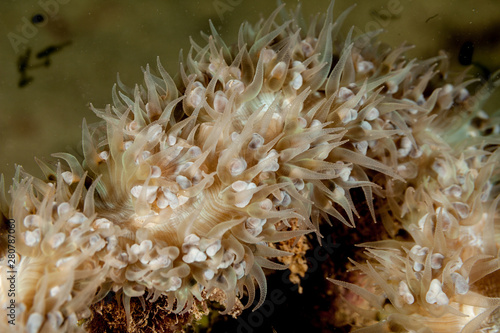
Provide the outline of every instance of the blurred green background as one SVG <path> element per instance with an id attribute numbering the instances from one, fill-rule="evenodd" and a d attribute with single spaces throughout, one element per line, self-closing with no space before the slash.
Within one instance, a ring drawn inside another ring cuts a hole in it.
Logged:
<path id="1" fill-rule="evenodd" d="M 142 82 L 141 66 L 148 64 L 155 65 L 157 55 L 171 75 L 177 74 L 179 49 L 189 50 L 189 36 L 202 43 L 199 31 L 209 32 L 208 19 L 212 20 L 228 44 L 235 42 L 239 25 L 244 21 L 255 22 L 262 16 L 267 17 L 276 6 L 276 2 L 264 0 L 167 1 L 153 0 L 137 1 L 99 0 L 37 0 L 27 1 L 1 0 L 0 6 L 0 173 L 4 174 L 9 186 L 16 164 L 21 164 L 29 173 L 41 175 L 34 161 L 34 156 L 44 158 L 55 152 L 70 151 L 80 143 L 82 117 L 91 122 L 98 120 L 89 109 L 89 102 L 100 108 L 111 102 L 111 89 L 119 72 L 123 82 L 130 86 Z M 475 46 L 473 60 L 493 71 L 500 68 L 500 0 L 468 0 L 432 1 L 389 0 L 357 1 L 338 0 L 335 5 L 335 15 L 357 2 L 356 7 L 347 18 L 345 30 L 355 24 L 364 31 L 378 26 L 387 29 L 379 38 L 395 46 L 406 41 L 417 46 L 409 55 L 416 57 L 432 57 L 441 49 L 449 53 L 456 72 L 465 69 L 457 63 L 458 52 L 464 42 L 471 41 Z M 325 12 L 330 2 L 315 0 L 301 3 L 306 18 L 317 12 Z M 31 82 L 23 87 L 18 87 L 22 77 L 18 62 L 24 59 L 24 79 L 31 78 Z M 490 102 L 489 108 L 499 108 L 498 97 Z M 297 1 L 284 1 L 289 9 L 295 8 Z M 37 59 L 36 54 L 44 51 L 50 56 Z M 56 46 L 62 46 L 59 51 L 51 53 Z M 45 66 L 47 58 L 51 64 Z"/>

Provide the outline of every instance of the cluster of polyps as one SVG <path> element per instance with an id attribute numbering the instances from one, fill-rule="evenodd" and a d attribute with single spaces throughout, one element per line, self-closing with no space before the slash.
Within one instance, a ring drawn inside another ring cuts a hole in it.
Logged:
<path id="1" fill-rule="evenodd" d="M 85 174 L 74 188 L 70 189 L 60 168 L 52 174 L 58 178 L 58 183 L 46 183 L 30 176 L 18 169 L 11 191 L 10 214 L 16 218 L 16 250 L 20 256 L 15 267 L 10 267 L 9 271 L 16 271 L 16 325 L 7 326 L 3 320 L 0 325 L 3 331 L 48 332 L 70 332 L 82 330 L 76 324 L 78 319 L 89 315 L 87 307 L 95 296 L 100 285 L 105 281 L 108 270 L 101 256 L 105 254 L 110 238 L 117 234 L 110 221 L 104 218 L 97 218 L 94 210 L 93 185 L 87 190 L 84 185 Z M 8 294 L 2 283 L 2 309 L 6 308 Z M 4 266 L 2 267 L 2 276 L 7 274 Z"/>
<path id="2" fill-rule="evenodd" d="M 359 215 L 354 204 L 365 201 L 373 218 L 377 218 L 372 194 L 387 196 L 380 209 L 391 209 L 413 238 L 411 243 L 388 251 L 381 246 L 369 249 L 371 256 L 391 269 L 383 272 L 369 264 L 356 266 L 378 282 L 393 305 L 407 314 L 425 301 L 425 310 L 431 312 L 434 306 L 443 307 L 471 293 L 469 286 L 481 276 L 481 267 L 495 264 L 484 258 L 474 265 L 472 253 L 492 254 L 492 244 L 481 232 L 490 227 L 495 212 L 483 212 L 481 207 L 492 207 L 487 192 L 493 186 L 487 181 L 497 156 L 484 163 L 481 151 L 467 153 L 463 161 L 451 154 L 433 158 L 432 148 L 448 148 L 428 127 L 445 128 L 450 126 L 446 117 L 469 102 L 464 83 L 435 89 L 427 87 L 442 57 L 420 62 L 406 60 L 401 56 L 406 48 L 389 49 L 348 34 L 346 40 L 336 40 L 345 13 L 334 23 L 331 5 L 324 18 L 316 18 L 310 27 L 299 27 L 297 16 L 279 26 L 274 21 L 281 8 L 254 26 L 243 24 L 235 47 L 228 47 L 214 29 L 205 46 L 193 43 L 176 84 L 158 62 L 159 76 L 152 75 L 149 66 L 144 71 L 145 86 L 113 88 L 113 106 L 94 111 L 104 121 L 92 126 L 83 125 L 83 161 L 68 154 L 55 155 L 68 163 L 56 171 L 42 165 L 50 181 L 33 180 L 27 175 L 14 188 L 12 204 L 4 214 L 24 223 L 20 230 L 24 245 L 19 249 L 25 263 L 49 260 L 47 256 L 57 257 L 54 271 L 79 258 L 65 273 L 71 276 L 66 294 L 83 295 L 71 303 L 57 302 L 55 308 L 65 308 L 64 314 L 84 313 L 101 281 L 98 299 L 111 290 L 122 293 L 126 311 L 130 318 L 130 297 L 144 297 L 152 301 L 165 294 L 174 313 L 188 312 L 196 299 L 218 288 L 226 293 L 226 313 L 232 309 L 237 296 L 248 295 L 247 307 L 255 300 L 255 279 L 261 290 L 258 306 L 265 300 L 266 284 L 263 268 L 280 269 L 284 267 L 268 259 L 289 254 L 268 246 L 313 231 L 318 232 L 321 219 L 334 218 L 352 227 Z M 34 333 L 52 319 L 50 307 L 27 306 L 34 319 L 23 318 Z M 20 291 L 25 302 L 45 300 L 33 288 Z M 61 292 L 49 285 L 50 289 L 50 298 Z M 46 281 L 45 272 L 40 270 L 34 275 Z M 381 296 L 370 297 L 380 307 Z M 425 169 L 434 171 L 426 179 Z M 93 184 L 86 184 L 87 173 Z"/>
<path id="3" fill-rule="evenodd" d="M 374 293 L 344 282 L 331 280 L 337 284 L 350 289 L 366 298 L 372 307 L 370 311 L 377 314 L 382 320 L 377 324 L 380 329 L 418 331 L 422 326 L 437 332 L 466 330 L 471 332 L 479 328 L 497 330 L 498 315 L 491 315 L 499 308 L 498 295 L 487 290 L 492 287 L 481 279 L 500 268 L 498 242 L 495 238 L 495 224 L 498 217 L 497 207 L 500 197 L 492 198 L 492 179 L 498 177 L 499 154 L 495 145 L 488 146 L 487 150 L 469 147 L 455 155 L 445 143 L 440 142 L 441 153 L 433 151 L 422 140 L 421 145 L 423 153 L 412 163 L 428 167 L 419 169 L 408 181 L 410 186 L 402 193 L 393 198 L 398 203 L 400 218 L 392 225 L 403 227 L 412 237 L 406 241 L 382 241 L 365 244 L 369 261 L 365 264 L 354 263 L 355 267 L 372 279 L 380 289 Z M 385 298 L 390 301 L 390 305 L 383 306 Z M 439 141 L 432 141 L 435 146 Z M 489 138 L 483 138 L 488 143 Z"/>
<path id="4" fill-rule="evenodd" d="M 378 331 L 421 331 L 422 327 L 438 332 L 458 331 L 466 327 L 470 332 L 482 325 L 493 330 L 497 329 L 498 315 L 491 314 L 498 310 L 498 284 L 488 293 L 482 279 L 500 268 L 497 224 L 498 185 L 493 185 L 498 179 L 499 162 L 497 121 L 491 119 L 477 107 L 487 94 L 484 90 L 472 99 L 466 87 L 473 81 L 438 86 L 431 84 L 431 78 L 437 74 L 430 62 L 399 62 L 393 63 L 398 69 L 386 76 L 382 94 L 389 95 L 396 99 L 400 106 L 387 112 L 383 102 L 375 105 L 370 111 L 376 115 L 372 121 L 360 125 L 369 134 L 367 142 L 355 142 L 354 147 L 360 152 L 386 165 L 394 165 L 397 172 L 406 182 L 398 182 L 374 175 L 369 179 L 382 187 L 386 196 L 383 201 L 376 199 L 378 208 L 377 214 L 392 237 L 396 238 L 397 230 L 403 228 L 411 235 L 404 241 L 394 239 L 364 244 L 368 260 L 366 264 L 353 263 L 358 270 L 365 274 L 377 287 L 374 293 L 352 284 L 335 280 L 331 281 L 364 297 L 370 305 L 370 310 L 360 309 L 367 319 L 363 326 L 374 325 L 373 318 L 379 318 L 373 329 Z M 378 70 L 405 50 L 403 49 L 387 50 L 387 56 L 378 66 L 377 61 L 371 61 Z M 341 87 L 343 99 L 351 99 L 353 94 Z M 467 120 L 473 118 L 481 128 L 476 127 Z M 364 67 L 364 58 L 359 58 L 359 67 Z M 385 138 L 376 135 L 382 133 L 389 135 Z M 360 285 L 367 282 L 360 279 Z"/>
<path id="5" fill-rule="evenodd" d="M 24 174 L 12 190 L 13 200 L 5 214 L 24 224 L 18 229 L 23 243 L 19 248 L 23 266 L 39 267 L 35 272 L 22 274 L 39 283 L 21 282 L 21 304 L 26 307 L 21 321 L 33 332 L 68 326 L 70 316 L 82 316 L 100 285 L 98 300 L 110 290 L 122 293 L 128 315 L 130 297 L 146 297 L 154 302 L 161 294 L 168 297 L 170 309 L 177 313 L 190 311 L 194 299 L 216 288 L 223 290 L 227 295 L 226 312 L 231 311 L 237 295 L 248 294 L 248 306 L 255 297 L 254 278 L 260 286 L 262 303 L 267 292 L 263 268 L 278 269 L 282 266 L 265 258 L 288 255 L 267 245 L 318 230 L 320 214 L 330 214 L 347 224 L 352 225 L 354 207 L 349 195 L 349 188 L 361 186 L 371 195 L 370 184 L 355 179 L 367 179 L 362 167 L 353 170 L 353 163 L 331 155 L 333 149 L 346 144 L 344 126 L 375 121 L 376 115 L 367 89 L 353 85 L 346 91 L 339 91 L 343 61 L 329 77 L 332 62 L 333 15 L 331 7 L 317 36 L 313 26 L 306 36 L 291 20 L 276 28 L 273 23 L 278 10 L 268 20 L 253 27 L 245 24 L 237 48 L 230 50 L 214 29 L 206 47 L 194 44 L 180 75 L 182 82 L 177 85 L 159 64 L 160 77 L 153 76 L 148 68 L 144 71 L 145 87 L 129 89 L 120 83 L 121 92 L 113 90 L 114 107 L 94 111 L 105 121 L 93 126 L 83 125 L 83 162 L 68 154 L 56 155 L 68 164 L 57 171 L 46 165 L 41 166 L 52 181 L 43 182 Z M 68 288 L 56 289 L 54 276 L 67 273 Z M 368 65 L 351 73 L 363 78 L 373 72 Z M 64 295 L 52 306 L 43 306 L 56 295 Z M 350 223 L 336 210 L 340 206 L 348 215 Z M 395 175 L 391 168 L 379 166 L 386 173 Z M 352 45 L 342 55 L 346 61 Z M 47 270 L 41 270 L 42 264 L 48 261 Z M 368 167 L 371 161 L 367 157 L 363 162 Z M 52 328 L 52 318 L 60 318 Z M 87 173 L 93 182 L 89 188 Z M 330 88 L 323 92 L 327 80 Z M 354 160 L 357 152 L 347 156 Z"/>

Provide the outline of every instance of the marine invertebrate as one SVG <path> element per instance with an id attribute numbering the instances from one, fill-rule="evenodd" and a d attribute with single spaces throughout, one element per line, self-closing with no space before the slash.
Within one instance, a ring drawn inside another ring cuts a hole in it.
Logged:
<path id="1" fill-rule="evenodd" d="M 204 47 L 193 42 L 176 82 L 158 62 L 158 75 L 154 75 L 148 65 L 144 70 L 144 86 L 129 88 L 120 82 L 112 89 L 113 106 L 93 110 L 103 121 L 89 126 L 83 122 L 83 155 L 55 154 L 62 162 L 51 165 L 39 162 L 47 180 L 36 179 L 19 170 L 10 191 L 11 201 L 2 200 L 3 215 L 16 220 L 17 251 L 20 255 L 19 275 L 28 279 L 20 281 L 20 325 L 29 331 L 78 330 L 75 321 L 88 315 L 88 306 L 113 291 L 121 294 L 129 318 L 131 297 L 154 302 L 162 295 L 168 299 L 167 309 L 180 315 L 191 310 L 195 299 L 202 300 L 215 289 L 225 292 L 225 313 L 229 313 L 239 297 L 247 296 L 246 307 L 254 303 L 256 283 L 261 290 L 257 308 L 264 301 L 267 286 L 263 269 L 285 269 L 271 258 L 290 255 L 269 245 L 314 232 L 320 237 L 320 224 L 333 218 L 353 228 L 359 215 L 355 205 L 364 202 L 373 220 L 384 210 L 373 205 L 374 196 L 388 196 L 388 209 L 399 212 L 399 206 L 408 207 L 406 216 L 412 223 L 426 211 L 431 213 L 421 229 L 429 234 L 431 220 L 437 225 L 451 206 L 460 215 L 468 201 L 481 197 L 482 191 L 454 202 L 439 201 L 442 210 L 427 202 L 428 188 L 413 195 L 408 185 L 425 177 L 419 174 L 434 153 L 421 150 L 434 142 L 426 130 L 450 117 L 452 100 L 460 107 L 469 104 L 468 93 L 462 86 L 434 90 L 429 96 L 425 91 L 437 64 L 444 64 L 443 56 L 419 62 L 400 57 L 407 47 L 393 49 L 372 42 L 372 34 L 338 39 L 340 26 L 348 11 L 333 20 L 333 2 L 324 17 L 314 19 L 309 27 L 300 27 L 295 12 L 281 25 L 274 22 L 282 7 L 254 26 L 243 24 L 236 45 L 228 47 L 212 25 Z M 456 256 L 443 245 L 428 258 L 431 266 Z M 426 275 L 421 290 L 432 288 L 431 301 L 444 303 L 444 297 Z M 402 194 L 428 205 L 414 213 L 412 202 L 398 203 L 397 198 Z M 493 172 L 486 167 L 475 185 L 482 190 Z M 448 277 L 462 293 L 467 275 Z M 449 154 L 449 158 L 479 168 L 484 161 L 474 162 Z M 416 230 L 414 251 L 426 244 Z M 408 302 L 413 284 L 400 287 Z M 408 255 L 414 266 L 425 264 Z M 389 230 L 392 226 L 385 214 L 382 219 Z M 57 278 L 62 274 L 68 278 L 62 286 Z M 454 186 L 441 179 L 437 179 L 441 186 Z M 431 116 L 446 110 L 437 119 Z M 438 172 L 440 159 L 434 158 Z"/>
<path id="2" fill-rule="evenodd" d="M 472 147 L 462 152 L 459 158 L 445 154 L 447 158 L 431 157 L 433 161 L 432 168 L 422 168 L 417 188 L 407 187 L 401 199 L 400 225 L 411 236 L 406 240 L 384 240 L 362 244 L 369 259 L 364 265 L 353 261 L 355 268 L 366 274 L 368 281 L 364 280 L 363 285 L 377 285 L 364 291 L 355 285 L 335 280 L 330 281 L 347 288 L 365 298 L 371 307 L 360 310 L 365 316 L 365 326 L 371 321 L 377 331 L 400 331 L 405 330 L 439 332 L 473 332 L 480 328 L 492 331 L 498 330 L 498 311 L 500 307 L 498 289 L 498 283 L 490 283 L 500 268 L 498 244 L 495 240 L 494 226 L 498 219 L 497 207 L 500 197 L 491 198 L 490 194 L 492 174 L 498 162 L 498 150 L 492 154 Z M 428 173 L 437 173 L 436 177 L 429 177 Z M 458 172 L 449 172 L 456 167 Z"/>
<path id="3" fill-rule="evenodd" d="M 18 276 L 16 301 L 17 325 L 9 325 L 5 330 L 25 330 L 30 332 L 62 330 L 70 332 L 78 330 L 77 321 L 81 311 L 86 311 L 82 304 L 90 303 L 100 285 L 104 283 L 108 269 L 101 264 L 98 256 L 107 245 L 105 239 L 111 237 L 114 232 L 107 220 L 97 218 L 94 210 L 93 185 L 83 197 L 84 185 L 84 178 L 71 190 L 65 182 L 60 167 L 57 172 L 58 178 L 57 183 L 46 183 L 25 174 L 19 168 L 12 189 L 13 199 L 10 204 L 10 214 L 20 219 L 16 227 L 16 238 L 23 240 L 16 242 L 16 250 L 20 257 L 17 268 Z M 5 278 L 8 273 L 4 268 L 2 274 Z"/>
<path id="4" fill-rule="evenodd" d="M 367 87 L 359 87 L 356 98 L 350 90 L 339 95 L 340 73 L 337 69 L 329 76 L 332 54 L 332 39 L 339 29 L 333 26 L 332 5 L 317 36 L 313 25 L 306 37 L 291 20 L 275 28 L 273 21 L 280 9 L 254 27 L 243 25 L 237 47 L 229 49 L 213 28 L 205 48 L 194 44 L 180 73 L 181 81 L 178 87 L 158 63 L 161 78 L 151 74 L 149 67 L 144 70 L 145 86 L 131 90 L 120 84 L 124 93 L 113 90 L 114 107 L 94 111 L 105 121 L 90 127 L 83 123 L 83 158 L 81 162 L 67 154 L 56 155 L 68 165 L 58 165 L 57 170 L 41 163 L 49 182 L 32 179 L 20 170 L 11 191 L 12 199 L 7 215 L 18 221 L 17 235 L 22 244 L 17 248 L 21 256 L 20 273 L 48 287 L 37 291 L 21 289 L 22 322 L 32 331 L 56 329 L 67 322 L 71 315 L 83 311 L 100 284 L 98 299 L 109 290 L 122 291 L 127 312 L 130 297 L 143 297 L 148 290 L 148 299 L 155 300 L 162 294 L 167 295 L 170 309 L 177 313 L 189 311 L 195 297 L 200 298 L 203 290 L 222 289 L 226 294 L 226 314 L 233 306 L 236 295 L 248 294 L 248 306 L 254 301 L 254 278 L 261 289 L 259 306 L 267 293 L 263 268 L 279 269 L 284 267 L 265 258 L 288 255 L 266 245 L 317 230 L 320 214 L 330 214 L 350 225 L 354 223 L 348 188 L 360 186 L 371 196 L 370 182 L 354 179 L 366 177 L 361 166 L 354 171 L 351 160 L 359 153 L 345 153 L 344 126 L 356 120 L 358 111 L 370 114 L 371 108 L 363 111 L 361 100 Z M 63 298 L 52 306 L 45 306 L 43 300 L 53 297 L 50 271 L 60 272 L 66 261 L 83 281 L 68 280 L 69 286 L 62 295 L 78 295 L 84 302 L 69 301 Z M 374 168 L 397 177 L 390 168 L 372 161 Z M 53 322 L 48 319 L 51 313 L 64 313 L 63 319 Z M 327 80 L 329 89 L 327 93 L 316 92 Z M 350 222 L 342 216 L 334 205 L 343 208 Z M 335 156 L 332 151 L 348 155 L 343 159 Z M 371 168 L 369 158 L 360 163 Z M 28 262 L 30 267 L 41 267 L 35 272 L 29 271 Z M 292 220 L 296 228 L 287 232 Z M 85 185 L 89 178 L 93 185 Z"/>
<path id="5" fill-rule="evenodd" d="M 365 249 L 366 263 L 352 262 L 355 270 L 362 274 L 359 285 L 331 279 L 335 283 L 364 298 L 367 303 L 352 307 L 365 318 L 360 327 L 369 326 L 372 331 L 456 332 L 497 331 L 500 305 L 498 282 L 492 283 L 500 268 L 498 235 L 499 169 L 498 128 L 498 120 L 481 110 L 482 100 L 487 97 L 491 87 L 485 86 L 473 98 L 465 88 L 471 81 L 456 84 L 429 83 L 426 93 L 415 91 L 436 74 L 431 68 L 416 79 L 402 94 L 433 105 L 426 110 L 404 110 L 398 111 L 411 130 L 406 143 L 401 139 L 399 149 L 394 153 L 400 173 L 407 183 L 393 183 L 390 179 L 384 186 L 387 203 L 379 205 L 377 212 L 392 238 L 359 245 Z M 402 228 L 406 237 L 396 236 Z M 498 86 L 498 79 L 491 84 Z"/>

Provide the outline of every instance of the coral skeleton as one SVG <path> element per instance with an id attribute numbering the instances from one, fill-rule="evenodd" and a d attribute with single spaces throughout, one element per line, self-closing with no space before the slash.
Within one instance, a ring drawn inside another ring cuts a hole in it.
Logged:
<path id="1" fill-rule="evenodd" d="M 113 104 L 101 109 L 91 108 L 103 121 L 89 125 L 83 121 L 83 148 L 80 157 L 65 153 L 54 154 L 55 162 L 38 162 L 46 179 L 36 179 L 19 167 L 7 195 L 0 197 L 3 218 L 15 220 L 18 282 L 16 309 L 19 321 L 15 328 L 6 322 L 6 266 L 1 267 L 1 331 L 52 332 L 76 332 L 85 330 L 80 321 L 91 316 L 90 306 L 113 292 L 120 296 L 130 323 L 130 301 L 136 297 L 143 303 L 165 298 L 174 316 L 191 312 L 196 302 L 205 300 L 215 292 L 224 293 L 224 314 L 228 314 L 243 300 L 245 307 L 259 307 L 265 300 L 267 289 L 265 270 L 280 270 L 288 267 L 275 258 L 293 255 L 278 245 L 312 233 L 321 240 L 323 230 L 343 224 L 354 228 L 359 221 L 382 222 L 390 238 L 364 244 L 366 263 L 351 261 L 368 282 L 358 285 L 331 278 L 332 282 L 367 299 L 363 304 L 348 305 L 361 316 L 360 332 L 472 332 L 479 328 L 498 330 L 500 300 L 499 275 L 499 121 L 481 109 L 495 81 L 473 93 L 465 74 L 451 80 L 445 54 L 426 60 L 408 60 L 403 53 L 411 48 L 406 45 L 393 49 L 376 41 L 376 31 L 354 37 L 352 29 L 341 39 L 340 28 L 350 9 L 334 20 L 332 2 L 325 15 L 315 16 L 309 26 L 301 26 L 300 10 L 289 13 L 281 6 L 254 26 L 244 22 L 233 47 L 225 43 L 212 24 L 203 46 L 194 42 L 174 79 L 166 72 L 158 60 L 156 75 L 148 65 L 143 69 L 144 84 L 129 88 L 119 80 L 112 90 Z M 403 240 L 395 236 L 401 228 L 409 235 Z M 367 214 L 358 213 L 359 204 L 365 206 Z M 275 20 L 279 13 L 286 18 L 281 24 Z"/>

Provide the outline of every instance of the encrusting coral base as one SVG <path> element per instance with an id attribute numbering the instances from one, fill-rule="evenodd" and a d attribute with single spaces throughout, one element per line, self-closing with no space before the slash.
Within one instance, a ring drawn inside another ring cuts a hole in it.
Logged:
<path id="1" fill-rule="evenodd" d="M 256 296 L 255 284 L 260 290 L 255 309 L 264 302 L 267 291 L 265 269 L 278 270 L 287 268 L 275 258 L 293 255 L 287 251 L 302 236 L 313 232 L 320 240 L 324 222 L 335 220 L 350 227 L 381 221 L 390 238 L 363 244 L 368 261 L 352 265 L 364 274 L 359 284 L 330 280 L 367 299 L 352 308 L 362 315 L 361 327 L 373 325 L 361 331 L 434 332 L 454 331 L 471 332 L 482 326 L 495 327 L 500 300 L 497 283 L 490 276 L 500 268 L 498 234 L 499 120 L 480 109 L 491 87 L 487 85 L 474 94 L 468 92 L 476 80 L 464 80 L 465 74 L 452 81 L 447 76 L 447 60 L 444 54 L 428 60 L 406 60 L 407 45 L 393 49 L 376 41 L 374 32 L 354 37 L 352 29 L 343 40 L 338 31 L 349 10 L 333 20 L 333 2 L 324 16 L 316 16 L 309 26 L 302 26 L 299 10 L 287 14 L 282 6 L 256 25 L 242 24 L 236 45 L 227 46 L 213 26 L 204 46 L 193 43 L 175 81 L 158 62 L 158 75 L 153 75 L 149 66 L 144 69 L 144 85 L 130 88 L 119 82 L 112 90 L 113 105 L 93 110 L 103 121 L 90 125 L 83 123 L 83 155 L 53 154 L 59 163 L 38 162 L 47 179 L 36 179 L 18 168 L 8 199 L 1 197 L 2 216 L 16 220 L 18 295 L 16 306 L 19 326 L 13 327 L 2 321 L 3 331 L 20 329 L 29 332 L 82 331 L 81 319 L 97 316 L 94 304 L 115 293 L 123 302 L 128 329 L 143 325 L 132 320 L 131 298 L 145 305 L 160 300 L 173 315 L 184 319 L 202 304 L 215 292 L 225 308 L 222 315 L 252 305 Z M 300 257 L 294 261 L 298 274 L 305 271 Z M 281 25 L 274 20 L 281 12 L 286 19 Z M 2 301 L 5 305 L 6 286 L 2 284 Z M 2 283 L 7 269 L 2 266 Z"/>

